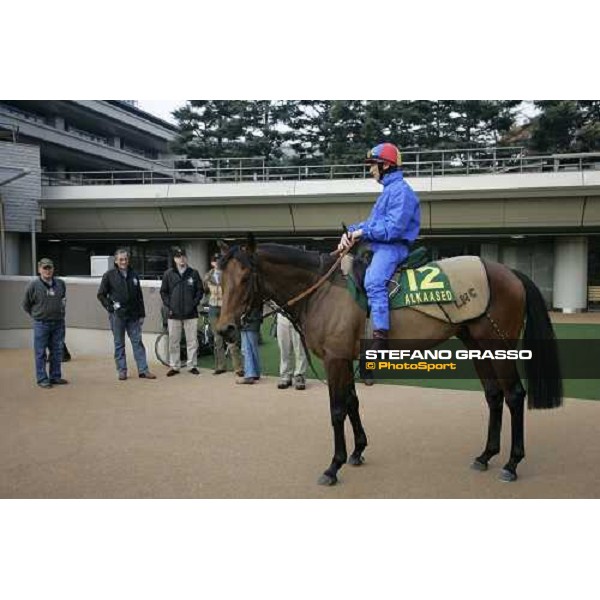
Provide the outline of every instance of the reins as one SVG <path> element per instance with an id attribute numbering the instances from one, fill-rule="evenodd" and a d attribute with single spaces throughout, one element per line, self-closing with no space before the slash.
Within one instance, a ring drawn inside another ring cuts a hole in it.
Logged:
<path id="1" fill-rule="evenodd" d="M 289 308 L 316 291 L 319 287 L 325 283 L 340 264 L 342 260 L 349 252 L 355 243 L 352 243 L 349 247 L 331 252 L 329 256 L 337 256 L 335 261 L 323 276 L 318 278 L 318 280 L 300 293 L 293 297 L 282 305 L 278 305 L 272 301 L 268 301 L 273 307 L 271 311 L 261 315 L 263 319 L 278 313 L 286 317 L 292 324 L 294 328 L 299 334 L 308 363 L 315 377 L 327 386 L 327 382 L 321 379 L 318 375 L 311 359 L 311 355 L 308 349 L 303 331 L 297 319 L 289 312 Z M 247 259 L 252 275 L 252 279 L 250 291 L 250 300 L 249 305 L 252 305 L 254 300 L 257 296 L 264 299 L 265 295 L 259 280 L 257 270 L 257 265 L 253 257 Z M 241 318 L 243 322 L 245 316 L 245 312 Z"/>
<path id="2" fill-rule="evenodd" d="M 284 311 L 315 291 L 317 289 L 326 281 L 337 268 L 346 254 L 350 251 L 351 247 L 350 247 L 341 251 L 335 251 L 330 254 L 339 256 L 326 273 L 322 276 L 313 284 L 308 288 L 283 304 L 279 309 L 275 309 L 263 316 L 265 318 L 275 313 Z"/>
<path id="3" fill-rule="evenodd" d="M 297 320 L 289 313 L 287 309 L 314 292 L 317 289 L 326 281 L 337 268 L 346 254 L 351 250 L 352 246 L 347 248 L 329 253 L 333 256 L 337 255 L 337 259 L 324 275 L 308 288 L 302 292 L 286 302 L 281 306 L 276 306 L 262 318 L 268 317 L 274 314 L 280 314 L 287 318 L 292 324 L 294 328 L 299 334 L 308 363 L 316 379 L 327 386 L 327 382 L 321 379 L 317 373 L 311 358 L 311 355 L 306 343 L 304 333 Z"/>

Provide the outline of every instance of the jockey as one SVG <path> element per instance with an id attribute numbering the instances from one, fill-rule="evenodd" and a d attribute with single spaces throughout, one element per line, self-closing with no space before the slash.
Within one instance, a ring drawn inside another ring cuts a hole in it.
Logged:
<path id="1" fill-rule="evenodd" d="M 343 250 L 350 247 L 359 239 L 368 242 L 373 253 L 372 261 L 366 272 L 365 286 L 371 311 L 373 327 L 374 349 L 387 349 L 390 326 L 388 295 L 388 283 L 398 266 L 404 262 L 408 255 L 410 247 L 419 234 L 420 220 L 419 198 L 404 178 L 400 168 L 401 156 L 397 147 L 390 143 L 382 143 L 373 148 L 368 154 L 366 161 L 371 164 L 370 173 L 383 187 L 383 191 L 378 197 L 367 220 L 351 225 L 341 239 L 337 249 Z"/>

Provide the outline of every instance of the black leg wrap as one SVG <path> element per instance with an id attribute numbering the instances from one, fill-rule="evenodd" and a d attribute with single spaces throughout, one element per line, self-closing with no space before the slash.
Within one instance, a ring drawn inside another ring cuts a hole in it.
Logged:
<path id="1" fill-rule="evenodd" d="M 511 435 L 512 441 L 510 459 L 501 472 L 500 477 L 501 481 L 515 481 L 517 478 L 517 467 L 521 460 L 525 457 L 524 440 L 524 411 L 525 391 L 520 381 L 517 379 L 506 398 L 506 402 L 511 414 Z"/>

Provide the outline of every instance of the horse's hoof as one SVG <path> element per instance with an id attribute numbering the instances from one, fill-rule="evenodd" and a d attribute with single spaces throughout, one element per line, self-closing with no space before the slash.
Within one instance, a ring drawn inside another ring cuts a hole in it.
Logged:
<path id="1" fill-rule="evenodd" d="M 353 466 L 359 466 L 363 464 L 364 464 L 365 460 L 363 456 L 362 455 L 354 456 L 355 455 L 351 455 L 348 459 L 348 464 L 349 464 Z"/>
<path id="2" fill-rule="evenodd" d="M 499 480 L 505 482 L 512 482 L 516 480 L 517 480 L 517 474 L 513 472 L 506 469 L 502 469 L 499 475 Z"/>
<path id="3" fill-rule="evenodd" d="M 336 485 L 338 481 L 336 475 L 332 476 L 327 474 L 328 473 L 323 473 L 318 480 L 318 484 L 320 485 L 327 486 L 331 486 Z"/>
<path id="4" fill-rule="evenodd" d="M 488 465 L 487 463 L 483 463 L 476 459 L 471 463 L 471 468 L 474 470 L 482 472 L 488 470 Z"/>

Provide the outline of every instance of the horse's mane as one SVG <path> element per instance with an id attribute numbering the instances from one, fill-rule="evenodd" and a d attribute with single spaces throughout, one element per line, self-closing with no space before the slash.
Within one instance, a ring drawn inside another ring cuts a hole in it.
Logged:
<path id="1" fill-rule="evenodd" d="M 328 254 L 322 254 L 316 251 L 305 251 L 294 247 L 281 244 L 271 243 L 266 243 L 257 245 L 257 253 L 259 257 L 263 257 L 270 262 L 283 265 L 288 265 L 315 272 L 320 272 L 323 268 L 327 268 L 332 264 L 333 260 Z M 248 267 L 251 265 L 250 255 L 243 251 L 240 245 L 236 245 L 231 247 L 221 259 L 220 263 L 223 267 L 231 258 L 235 258 Z"/>
<path id="2" fill-rule="evenodd" d="M 289 265 L 312 271 L 318 271 L 327 263 L 328 255 L 323 255 L 316 251 L 307 251 L 281 244 L 271 243 L 267 243 L 258 245 L 258 251 L 259 255 L 263 255 L 271 262 L 279 264 Z"/>

